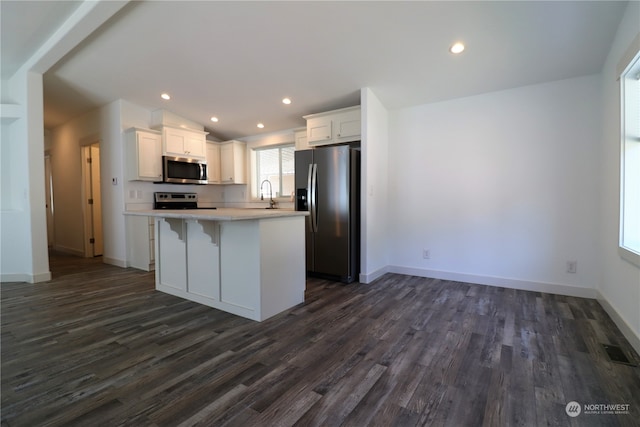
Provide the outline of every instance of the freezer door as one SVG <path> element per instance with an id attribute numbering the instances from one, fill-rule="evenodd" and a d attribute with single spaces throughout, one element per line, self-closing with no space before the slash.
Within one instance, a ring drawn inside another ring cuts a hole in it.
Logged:
<path id="1" fill-rule="evenodd" d="M 312 201 L 310 199 L 310 190 L 309 186 L 311 177 L 310 173 L 313 163 L 313 150 L 302 150 L 300 151 L 295 151 L 295 172 L 296 204 L 295 209 L 299 211 L 310 211 Z M 312 231 L 311 218 L 309 215 L 306 219 L 305 232 L 306 258 L 306 267 L 307 271 L 314 271 L 314 237 Z"/>
<path id="2" fill-rule="evenodd" d="M 335 147 L 325 147 L 314 149 L 313 162 L 316 166 L 315 181 L 315 204 L 316 215 L 315 220 L 317 230 L 314 234 L 314 249 L 313 272 L 329 275 L 342 276 L 349 276 L 350 232 L 349 211 L 350 167 L 349 146 L 339 146 Z"/>

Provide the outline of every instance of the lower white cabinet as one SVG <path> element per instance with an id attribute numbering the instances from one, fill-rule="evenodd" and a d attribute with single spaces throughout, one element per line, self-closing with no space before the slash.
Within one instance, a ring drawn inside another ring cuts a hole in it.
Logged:
<path id="1" fill-rule="evenodd" d="M 136 216 L 127 216 L 126 220 L 127 240 L 127 257 L 129 266 L 146 271 L 151 271 L 155 269 L 155 235 L 154 230 L 155 226 L 155 222 L 152 217 Z"/>

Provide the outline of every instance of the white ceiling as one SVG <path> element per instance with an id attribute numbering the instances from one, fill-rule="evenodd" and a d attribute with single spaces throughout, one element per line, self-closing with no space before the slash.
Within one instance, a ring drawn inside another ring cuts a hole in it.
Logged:
<path id="1" fill-rule="evenodd" d="M 450 2 L 420 1 L 286 2 L 150 1 L 130 3 L 44 75 L 46 128 L 54 127 L 92 108 L 122 98 L 149 109 L 164 108 L 204 125 L 212 133 L 224 139 L 304 126 L 302 115 L 358 104 L 360 87 L 371 87 L 384 105 L 393 109 L 600 72 L 627 2 L 602 1 L 535 2 Z M 25 2 L 19 7 L 2 4 L 2 71 L 4 79 L 32 46 L 39 44 L 64 15 L 73 12 L 75 2 Z M 462 55 L 454 56 L 447 49 L 456 40 L 463 40 L 468 47 Z M 171 93 L 172 101 L 160 100 L 160 92 Z M 294 101 L 287 107 L 280 102 L 285 95 Z M 29 12 L 35 6 L 40 15 L 35 20 Z M 208 120 L 213 114 L 221 119 L 216 125 Z M 255 128 L 258 121 L 266 123 L 263 130 Z"/>

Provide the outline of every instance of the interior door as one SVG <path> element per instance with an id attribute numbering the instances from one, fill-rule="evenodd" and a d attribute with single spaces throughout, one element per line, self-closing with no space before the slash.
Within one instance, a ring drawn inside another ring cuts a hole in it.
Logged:
<path id="1" fill-rule="evenodd" d="M 91 198 L 93 199 L 93 203 L 91 206 L 91 210 L 93 230 L 93 237 L 94 241 L 93 248 L 93 256 L 101 256 L 103 253 L 103 240 L 102 217 L 100 178 L 100 153 L 99 144 L 95 143 L 90 146 L 91 154 L 90 170 L 91 172 Z"/>

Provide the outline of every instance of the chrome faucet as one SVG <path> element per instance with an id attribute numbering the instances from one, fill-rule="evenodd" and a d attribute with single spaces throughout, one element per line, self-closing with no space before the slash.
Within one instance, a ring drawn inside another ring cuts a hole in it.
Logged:
<path id="1" fill-rule="evenodd" d="M 269 184 L 269 194 L 270 198 L 269 203 L 269 208 L 267 209 L 275 209 L 276 207 L 276 203 L 273 198 L 272 195 L 273 194 L 271 182 L 269 180 L 265 179 L 266 180 L 263 180 L 260 186 L 260 200 L 264 200 L 263 191 L 263 186 L 265 182 Z"/>

